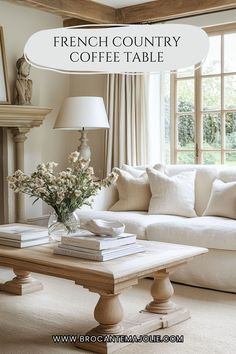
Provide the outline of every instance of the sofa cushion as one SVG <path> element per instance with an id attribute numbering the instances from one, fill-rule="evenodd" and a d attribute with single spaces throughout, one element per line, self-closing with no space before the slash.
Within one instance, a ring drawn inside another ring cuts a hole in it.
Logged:
<path id="1" fill-rule="evenodd" d="M 121 169 L 129 173 L 134 177 L 139 177 L 145 173 L 146 171 L 146 167 L 144 166 L 132 166 L 124 164 L 123 164 Z"/>
<path id="2" fill-rule="evenodd" d="M 116 183 L 119 195 L 119 200 L 109 209 L 112 211 L 148 211 L 149 202 L 151 197 L 150 187 L 147 175 L 145 172 L 139 177 L 134 177 L 129 173 L 117 168 L 113 170 L 118 174 L 118 178 Z"/>
<path id="3" fill-rule="evenodd" d="M 147 168 L 147 172 L 150 184 L 151 191 L 152 195 L 149 206 L 149 214 L 161 214 L 176 215 L 188 217 L 195 217 L 196 215 L 194 208 L 195 194 L 195 179 L 196 171 L 191 171 L 183 172 L 171 177 L 156 170 Z"/>
<path id="4" fill-rule="evenodd" d="M 215 249 L 236 250 L 236 220 L 221 217 L 203 216 L 190 219 L 186 218 L 178 218 L 166 220 L 166 219 L 161 220 L 155 224 L 152 224 L 147 227 L 147 239 L 151 240 L 181 244 L 187 244 L 185 245 L 204 247 Z"/>
<path id="5" fill-rule="evenodd" d="M 236 182 L 224 182 L 218 179 L 216 179 L 213 184 L 210 199 L 207 207 L 203 215 L 206 216 L 220 216 L 229 218 L 236 219 Z"/>
<path id="6" fill-rule="evenodd" d="M 130 173 L 133 177 L 139 177 L 146 172 L 146 168 L 153 168 L 159 171 L 164 173 L 164 165 L 160 164 L 157 164 L 153 166 L 147 165 L 132 166 L 124 164 L 122 166 L 122 170 L 123 170 Z"/>
<path id="7" fill-rule="evenodd" d="M 165 168 L 165 173 L 169 176 L 173 176 L 177 174 L 182 172 L 196 170 L 195 189 L 195 210 L 198 216 L 202 215 L 206 208 L 210 197 L 213 182 L 216 177 L 217 179 L 218 170 L 218 166 L 194 165 L 166 165 Z"/>
<path id="8" fill-rule="evenodd" d="M 234 167 L 221 165 L 219 166 L 218 167 L 218 178 L 224 182 L 235 182 L 236 180 L 236 167 Z"/>
<path id="9" fill-rule="evenodd" d="M 107 221 L 114 220 L 122 222 L 126 225 L 125 231 L 131 233 L 135 233 L 139 239 L 146 239 L 146 230 L 147 226 L 162 220 L 174 220 L 180 218 L 175 216 L 163 215 L 160 216 L 156 215 L 148 215 L 147 212 L 120 212 L 104 211 L 100 211 L 88 210 L 84 211 L 77 209 L 76 212 L 79 218 L 103 219 Z"/>

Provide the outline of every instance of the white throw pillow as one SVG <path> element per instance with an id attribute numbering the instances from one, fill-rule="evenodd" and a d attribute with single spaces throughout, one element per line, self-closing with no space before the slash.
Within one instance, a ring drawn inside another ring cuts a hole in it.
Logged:
<path id="1" fill-rule="evenodd" d="M 229 218 L 236 219 L 236 182 L 230 182 L 226 183 L 221 180 L 217 179 L 213 183 L 210 198 L 206 209 L 203 215 L 206 216 L 220 216 Z"/>
<path id="2" fill-rule="evenodd" d="M 147 168 L 152 168 L 152 166 L 145 165 L 133 166 L 128 165 L 124 164 L 122 166 L 122 170 L 129 172 L 133 177 L 139 177 L 145 173 Z M 153 166 L 153 168 L 159 171 L 164 173 L 165 169 L 165 166 L 161 164 L 157 164 Z"/>
<path id="3" fill-rule="evenodd" d="M 196 213 L 194 209 L 195 197 L 195 179 L 196 171 L 189 171 L 178 174 L 172 177 L 167 176 L 160 172 L 153 169 L 147 169 L 148 176 L 152 195 L 149 206 L 148 214 L 158 214 L 175 215 L 189 217 L 195 217 Z"/>
<path id="4" fill-rule="evenodd" d="M 132 166 L 124 164 L 122 166 L 122 170 L 123 170 L 127 172 L 133 176 L 134 177 L 139 177 L 145 173 L 146 173 L 146 170 L 147 166 Z"/>
<path id="5" fill-rule="evenodd" d="M 168 174 L 166 172 L 166 166 L 160 163 L 157 163 L 154 167 L 154 169 L 162 173 Z"/>
<path id="6" fill-rule="evenodd" d="M 148 211 L 149 202 L 151 197 L 150 187 L 148 179 L 146 172 L 143 173 L 142 176 L 135 178 L 129 173 L 120 169 L 116 168 L 113 170 L 118 174 L 118 178 L 116 183 L 119 195 L 119 200 L 111 207 L 110 211 Z"/>

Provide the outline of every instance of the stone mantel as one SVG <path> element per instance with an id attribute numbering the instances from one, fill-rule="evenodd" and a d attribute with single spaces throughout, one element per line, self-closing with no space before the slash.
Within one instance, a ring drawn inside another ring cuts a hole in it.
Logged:
<path id="1" fill-rule="evenodd" d="M 23 128 L 28 128 L 37 127 L 41 125 L 47 114 L 51 112 L 52 108 L 33 106 L 8 105 L 0 105 L 0 127 L 5 127 L 12 128 L 10 127 Z"/>
<path id="2" fill-rule="evenodd" d="M 51 112 L 52 108 L 34 106 L 8 105 L 0 105 L 0 126 L 2 130 L 2 137 L 7 136 L 6 134 L 7 128 L 11 130 L 15 147 L 15 169 L 24 171 L 24 143 L 27 138 L 26 134 L 30 131 L 31 128 L 38 127 L 42 124 L 47 114 Z M 15 217 L 16 221 L 25 221 L 25 203 L 23 194 L 16 194 L 16 215 Z M 6 205 L 8 198 L 8 188 L 6 178 L 8 174 L 8 167 L 1 166 L 3 172 L 2 173 L 1 178 L 3 182 L 3 186 L 0 186 L 2 191 L 3 197 L 0 196 L 0 202 L 2 203 L 4 199 Z M 7 152 L 7 142 L 5 137 L 4 144 L 2 140 L 2 148 L 0 152 L 1 161 L 8 161 Z M 6 222 L 8 217 L 6 211 L 4 215 L 0 215 L 2 220 Z"/>

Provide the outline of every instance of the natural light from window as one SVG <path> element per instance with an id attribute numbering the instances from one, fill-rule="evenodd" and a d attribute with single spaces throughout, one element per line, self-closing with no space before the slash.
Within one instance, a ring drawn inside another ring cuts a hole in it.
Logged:
<path id="1" fill-rule="evenodd" d="M 209 32 L 210 47 L 208 55 L 203 65 L 199 68 L 190 67 L 165 76 L 165 101 L 165 163 L 190 164 L 221 164 L 236 165 L 236 28 L 231 25 L 229 29 L 227 26 L 217 28 L 214 33 Z"/>

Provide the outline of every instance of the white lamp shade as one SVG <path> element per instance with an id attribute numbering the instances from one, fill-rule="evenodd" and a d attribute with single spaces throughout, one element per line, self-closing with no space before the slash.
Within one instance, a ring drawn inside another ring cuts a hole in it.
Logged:
<path id="1" fill-rule="evenodd" d="M 61 108 L 55 123 L 54 129 L 69 130 L 79 130 L 83 128 L 90 129 L 109 128 L 109 125 L 104 103 L 104 102 L 102 97 L 82 96 L 80 97 L 70 97 L 66 98 Z"/>

